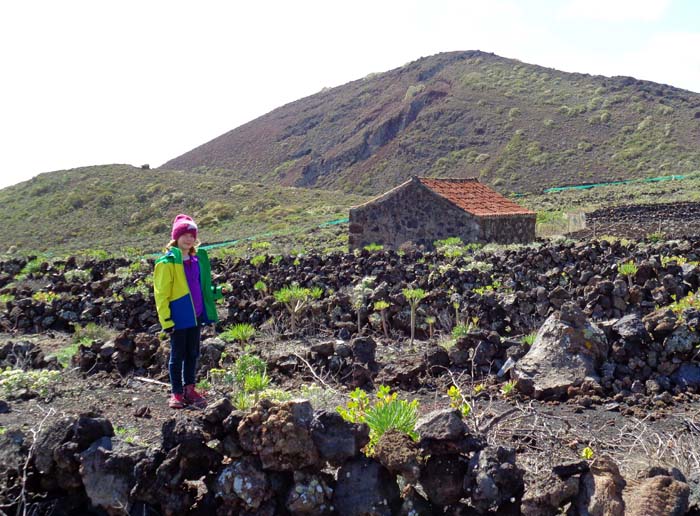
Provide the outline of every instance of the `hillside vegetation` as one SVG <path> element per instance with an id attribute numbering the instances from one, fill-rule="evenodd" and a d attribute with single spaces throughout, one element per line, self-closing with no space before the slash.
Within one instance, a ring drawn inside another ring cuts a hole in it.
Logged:
<path id="1" fill-rule="evenodd" d="M 287 104 L 164 164 L 167 169 L 204 170 L 225 169 L 232 178 L 276 184 L 327 188 L 365 194 L 377 194 L 415 175 L 468 177 L 475 176 L 505 192 L 533 192 L 552 186 L 685 173 L 700 169 L 700 94 L 628 77 L 606 77 L 567 73 L 477 51 L 446 53 L 424 58 L 385 73 L 376 74 Z"/>
<path id="2" fill-rule="evenodd" d="M 327 191 L 264 185 L 260 183 L 242 183 L 226 174 L 158 170 L 145 170 L 127 165 L 107 165 L 90 167 L 42 174 L 29 181 L 0 190 L 0 229 L 1 253 L 13 245 L 21 252 L 41 251 L 66 252 L 89 249 L 122 250 L 129 247 L 139 250 L 158 250 L 166 244 L 170 233 L 170 224 L 175 215 L 182 212 L 192 214 L 200 226 L 202 239 L 205 243 L 243 238 L 263 233 L 286 233 L 314 228 L 321 223 L 347 216 L 347 207 L 365 201 L 364 197 Z"/>

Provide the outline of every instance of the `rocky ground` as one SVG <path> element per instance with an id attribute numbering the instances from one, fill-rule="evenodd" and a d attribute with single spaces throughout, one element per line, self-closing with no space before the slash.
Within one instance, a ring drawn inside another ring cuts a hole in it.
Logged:
<path id="1" fill-rule="evenodd" d="M 245 410 L 236 410 L 224 395 L 235 394 L 229 386 L 213 384 L 209 410 L 173 412 L 167 408 L 167 342 L 158 330 L 148 287 L 151 261 L 65 259 L 39 263 L 17 258 L 0 263 L 0 291 L 6 306 L 0 317 L 0 367 L 60 371 L 48 388 L 17 385 L 3 389 L 0 404 L 0 479 L 2 510 L 12 514 L 25 509 L 34 514 L 124 514 L 126 506 L 135 514 L 451 514 L 559 514 L 697 514 L 700 509 L 700 387 L 699 344 L 700 239 L 657 242 L 564 241 L 488 252 L 476 250 L 382 252 L 274 258 L 252 261 L 214 260 L 214 274 L 234 292 L 220 307 L 222 323 L 204 334 L 200 376 L 212 378 L 212 369 L 227 368 L 246 352 L 243 345 L 224 342 L 218 335 L 229 323 L 250 322 L 259 330 L 251 345 L 264 360 L 277 393 Z M 369 458 L 360 451 L 367 442 L 367 426 L 344 422 L 333 409 L 348 402 L 348 393 L 359 386 L 373 394 L 381 384 L 389 386 L 403 398 L 419 400 L 418 441 L 390 431 Z M 286 309 L 271 293 L 292 282 L 324 291 L 302 314 L 292 334 Z M 105 337 L 84 340 L 66 370 L 51 355 L 65 348 L 90 322 L 112 330 Z M 402 289 L 423 288 L 427 296 L 419 304 L 416 342 L 410 343 L 410 310 Z M 458 386 L 463 407 L 469 402 L 469 415 L 450 408 L 449 387 Z M 386 300 L 386 334 L 374 304 Z M 456 338 L 449 337 L 457 319 L 465 326 Z M 531 344 L 523 344 L 523 335 L 538 332 Z"/>

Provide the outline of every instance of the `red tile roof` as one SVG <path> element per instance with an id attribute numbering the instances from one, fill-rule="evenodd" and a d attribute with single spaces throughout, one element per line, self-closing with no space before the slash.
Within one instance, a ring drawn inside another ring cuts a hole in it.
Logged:
<path id="1" fill-rule="evenodd" d="M 482 217 L 495 216 L 524 215 L 535 215 L 535 212 L 526 209 L 481 183 L 477 179 L 417 178 L 420 182 L 431 190 L 460 208 L 474 215 Z"/>

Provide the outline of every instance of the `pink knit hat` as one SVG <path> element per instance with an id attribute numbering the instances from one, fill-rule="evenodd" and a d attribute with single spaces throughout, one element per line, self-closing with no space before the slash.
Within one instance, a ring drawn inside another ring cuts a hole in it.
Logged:
<path id="1" fill-rule="evenodd" d="M 198 227 L 192 218 L 184 214 L 180 214 L 174 219 L 171 234 L 172 240 L 178 240 L 178 238 L 184 234 L 189 232 L 193 234 L 196 239 Z"/>

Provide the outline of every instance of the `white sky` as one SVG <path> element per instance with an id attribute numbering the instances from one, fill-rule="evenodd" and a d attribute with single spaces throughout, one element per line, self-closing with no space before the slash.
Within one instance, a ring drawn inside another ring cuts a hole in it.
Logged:
<path id="1" fill-rule="evenodd" d="M 305 96 L 442 51 L 481 50 L 566 71 L 608 75 L 628 75 L 700 92 L 700 2 L 693 0 L 355 0 L 351 2 L 336 0 L 259 0 L 255 1 L 105 0 L 20 0 L 0 3 L 0 188 L 23 181 L 41 172 L 108 163 L 150 164 L 152 168 L 275 108 Z"/>

